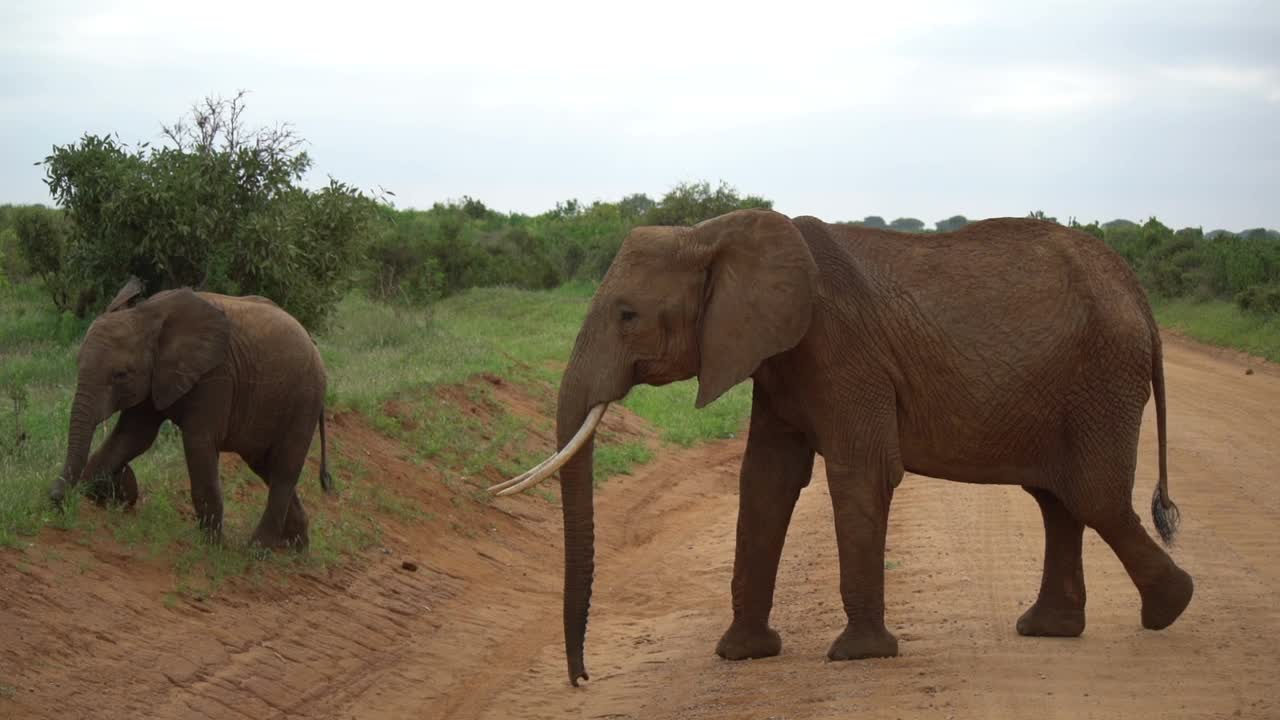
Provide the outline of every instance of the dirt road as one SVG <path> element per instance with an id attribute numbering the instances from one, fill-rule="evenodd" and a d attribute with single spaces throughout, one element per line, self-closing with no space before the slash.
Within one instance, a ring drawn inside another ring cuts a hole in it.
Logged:
<path id="1" fill-rule="evenodd" d="M 586 657 L 592 681 L 575 690 L 566 683 L 561 628 L 559 511 L 528 497 L 487 510 L 476 533 L 407 530 L 388 540 L 389 553 L 364 570 L 295 581 L 303 587 L 164 607 L 129 562 L 100 562 L 69 590 L 53 570 L 26 569 L 19 582 L 6 556 L 0 566 L 0 644 L 0 681 L 13 689 L 0 699 L 0 717 L 349 718 L 981 718 L 1280 717 L 1280 372 L 1230 354 L 1215 353 L 1172 338 L 1165 345 L 1170 418 L 1171 493 L 1184 514 L 1175 557 L 1196 579 L 1196 597 L 1178 624 L 1158 634 L 1140 629 L 1138 595 L 1117 559 L 1092 531 L 1085 532 L 1088 629 L 1079 639 L 1021 638 L 1013 625 L 1038 588 L 1043 535 L 1036 504 L 1018 488 L 968 486 L 908 476 L 895 497 L 890 525 L 887 580 L 888 623 L 900 639 L 900 658 L 828 664 L 824 651 L 843 626 L 831 511 L 821 461 L 797 508 L 782 561 L 773 622 L 784 638 L 781 657 L 730 664 L 714 657 L 713 646 L 727 624 L 741 439 L 666 454 L 633 477 L 614 479 L 597 495 L 598 563 Z M 1154 416 L 1150 404 L 1142 435 L 1135 505 L 1149 528 L 1148 500 L 1156 477 Z M 399 569 L 405 555 L 420 562 L 418 573 Z M 412 471 L 387 461 L 387 473 Z"/>

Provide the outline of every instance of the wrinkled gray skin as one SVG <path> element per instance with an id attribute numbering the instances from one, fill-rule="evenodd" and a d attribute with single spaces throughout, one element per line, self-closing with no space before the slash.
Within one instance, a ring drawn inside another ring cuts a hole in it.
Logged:
<path id="1" fill-rule="evenodd" d="M 658 385 L 697 376 L 699 408 L 747 378 L 754 379 L 749 435 L 740 475 L 740 502 L 732 593 L 733 620 L 716 648 L 728 660 L 779 654 L 782 640 L 768 625 L 779 558 L 795 501 L 810 479 L 815 453 L 823 455 L 834 510 L 846 627 L 828 650 L 834 660 L 897 655 L 897 640 L 884 626 L 884 542 L 891 498 L 905 472 L 964 482 L 1020 485 L 1036 499 L 1046 528 L 1043 576 L 1038 599 L 1016 623 L 1023 635 L 1076 636 L 1085 626 L 1081 541 L 1085 525 L 1095 529 L 1119 557 L 1142 595 L 1142 625 L 1155 630 L 1172 624 L 1191 600 L 1193 581 L 1145 531 L 1131 505 L 1140 422 L 1153 387 L 1158 417 L 1160 476 L 1152 506 L 1156 526 L 1168 541 L 1177 512 L 1167 493 L 1164 387 L 1160 338 L 1143 290 L 1123 260 L 1095 238 L 1053 223 L 1015 218 L 978 222 L 952 233 L 905 235 L 755 210 L 729 213 L 693 227 L 640 227 L 627 237 L 593 299 L 560 386 L 557 421 L 558 445 L 563 448 L 592 406 L 621 399 L 636 384 Z M 586 678 L 583 648 L 593 573 L 592 447 L 590 443 L 561 469 L 565 543 L 564 631 L 570 682 Z"/>
<path id="2" fill-rule="evenodd" d="M 194 509 L 201 528 L 216 542 L 222 538 L 223 503 L 218 473 L 219 451 L 235 451 L 269 486 L 267 507 L 251 539 L 264 547 L 304 549 L 308 544 L 308 519 L 295 490 L 318 421 L 321 432 L 321 482 L 326 491 L 332 489 L 326 465 L 323 411 L 326 377 L 321 358 L 310 336 L 294 318 L 264 297 L 234 297 L 182 289 L 162 292 L 132 306 L 142 291 L 139 281 L 131 279 L 87 332 L 77 357 L 77 386 L 69 424 L 67 455 L 62 472 L 51 488 L 50 498 L 59 505 L 68 490 L 82 479 L 92 483 L 89 495 L 101 503 L 113 497 L 131 504 L 137 499 L 136 481 L 128 463 L 152 445 L 164 420 L 170 420 L 181 429 Z M 119 411 L 120 416 L 106 442 L 89 457 L 93 429 Z"/>

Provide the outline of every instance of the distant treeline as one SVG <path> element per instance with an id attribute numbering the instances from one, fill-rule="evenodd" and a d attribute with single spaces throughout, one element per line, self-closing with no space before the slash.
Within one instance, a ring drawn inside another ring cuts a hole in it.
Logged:
<path id="1" fill-rule="evenodd" d="M 356 285 L 383 301 L 422 304 L 477 286 L 508 285 L 531 289 L 551 288 L 572 280 L 598 280 L 604 275 L 626 233 L 635 225 L 689 225 L 740 207 L 771 208 L 769 199 L 740 193 L 728 184 L 681 183 L 657 200 L 643 194 L 629 195 L 616 202 L 581 203 L 572 199 L 538 215 L 499 212 L 472 198 L 439 203 L 426 210 L 404 210 L 369 202 L 369 217 L 348 224 L 360 230 L 340 255 L 345 266 L 333 269 L 331 298 Z M 1227 299 L 1249 312 L 1280 315 L 1280 232 L 1261 228 L 1237 232 L 1191 228 L 1174 230 L 1152 218 L 1141 224 L 1123 219 L 1085 225 L 1069 219 L 1068 224 L 1103 240 L 1129 261 L 1151 294 L 1164 298 Z M 75 265 L 95 255 L 74 245 L 72 223 L 66 212 L 38 206 L 0 206 L 0 283 L 40 277 L 55 304 L 79 315 L 95 311 L 103 293 L 75 284 Z M 282 298 L 268 288 L 243 287 L 232 278 L 266 278 L 271 270 L 255 267 L 266 261 L 253 255 L 250 247 L 229 254 L 247 266 L 216 273 L 201 272 L 205 287 L 228 292 L 260 292 Z M 849 224 L 921 233 L 956 230 L 970 221 L 958 214 L 928 229 L 918 220 L 903 217 L 889 223 L 873 215 Z M 145 248 L 134 248 L 148 266 L 173 262 L 152 263 Z M 153 283 L 157 288 L 181 282 L 167 283 L 162 276 Z M 1057 221 L 1034 211 L 1028 216 Z M 311 321 L 325 314 L 312 312 Z"/>
<path id="2" fill-rule="evenodd" d="M 400 210 L 336 184 L 322 193 L 298 193 L 291 200 L 271 199 L 248 211 L 240 204 L 196 194 L 173 201 L 177 208 L 158 207 L 147 190 L 69 194 L 73 208 L 53 209 L 42 206 L 0 205 L 0 278 L 40 280 L 55 305 L 82 318 L 97 311 L 128 274 L 140 276 L 149 292 L 184 285 L 234 294 L 261 294 L 272 298 L 308 323 L 321 322 L 341 294 L 356 285 L 383 302 L 424 304 L 471 287 L 504 285 L 530 289 L 552 288 L 570 280 L 598 280 L 603 276 L 628 231 L 637 224 L 688 225 L 739 208 L 770 208 L 770 201 L 704 182 L 680 184 L 656 201 L 640 193 L 618 201 L 584 204 L 572 199 L 538 215 L 499 212 L 472 198 L 437 203 L 427 210 Z M 181 191 L 154 191 L 161 197 L 177 197 Z"/>
<path id="3" fill-rule="evenodd" d="M 82 318 L 98 312 L 128 275 L 140 276 L 148 293 L 177 286 L 270 297 L 312 327 L 323 323 L 341 296 L 355 286 L 387 302 L 424 304 L 471 287 L 505 285 L 538 290 L 574 280 L 598 280 L 604 275 L 628 230 L 638 225 L 690 225 L 735 209 L 773 207 L 768 198 L 741 194 L 729 184 L 679 183 L 658 199 L 635 193 L 614 202 L 565 201 L 538 215 L 500 212 L 473 198 L 438 203 L 424 210 L 393 208 L 389 202 L 332 179 L 321 190 L 304 189 L 299 182 L 312 163 L 288 125 L 251 130 L 242 125 L 243 93 L 229 100 L 209 99 L 164 131 L 165 144 L 126 146 L 112 136 L 85 135 L 77 142 L 55 148 L 43 163 L 55 210 L 39 206 L 0 206 L 0 284 L 37 278 L 56 307 Z M 1280 233 L 1260 228 L 1237 233 L 1188 227 L 1175 231 L 1152 218 L 1145 222 L 1067 223 L 1104 240 L 1126 258 L 1154 296 L 1231 299 L 1247 312 L 1280 315 Z M 936 222 L 932 231 L 919 219 L 870 216 L 849 223 L 912 233 L 953 231 L 969 223 L 966 217 L 956 215 Z M 1029 215 L 1056 222 L 1039 211 Z"/>

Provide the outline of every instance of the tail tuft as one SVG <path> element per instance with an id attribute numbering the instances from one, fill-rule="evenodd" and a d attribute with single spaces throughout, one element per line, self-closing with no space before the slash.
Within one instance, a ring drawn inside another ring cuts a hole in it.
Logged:
<path id="1" fill-rule="evenodd" d="M 319 478 L 323 492 L 330 495 L 334 489 L 332 477 L 328 469 L 327 456 L 327 440 L 326 436 L 324 411 L 322 406 L 319 418 L 319 428 L 321 447 L 321 456 Z"/>
<path id="2" fill-rule="evenodd" d="M 1163 543 L 1167 546 L 1172 546 L 1174 537 L 1180 522 L 1180 513 L 1178 507 L 1166 496 L 1162 498 L 1161 488 L 1157 485 L 1152 498 L 1152 515 L 1153 521 Z"/>

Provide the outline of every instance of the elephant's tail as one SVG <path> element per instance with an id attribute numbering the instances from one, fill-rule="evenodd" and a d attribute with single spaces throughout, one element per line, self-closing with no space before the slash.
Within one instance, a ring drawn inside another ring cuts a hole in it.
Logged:
<path id="1" fill-rule="evenodd" d="M 1180 515 L 1177 505 L 1170 499 L 1168 490 L 1166 401 L 1163 362 L 1162 345 L 1158 329 L 1153 328 L 1152 377 L 1151 381 L 1155 403 L 1158 438 L 1158 465 L 1159 479 L 1152 498 L 1152 519 L 1163 542 L 1170 546 L 1180 521 Z"/>
<path id="2" fill-rule="evenodd" d="M 319 420 L 319 430 L 321 445 L 321 456 L 319 477 L 322 489 L 325 493 L 329 493 L 333 492 L 333 482 L 332 477 L 328 470 L 327 463 L 327 444 L 325 424 L 325 413 L 322 405 Z"/>

